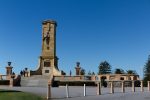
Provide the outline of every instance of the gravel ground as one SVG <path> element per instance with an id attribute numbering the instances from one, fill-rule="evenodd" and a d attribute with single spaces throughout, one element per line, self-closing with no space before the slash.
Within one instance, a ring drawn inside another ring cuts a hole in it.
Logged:
<path id="1" fill-rule="evenodd" d="M 70 100 L 150 100 L 150 92 L 147 91 L 147 88 L 144 88 L 144 92 L 141 92 L 139 87 L 137 87 L 135 93 L 131 92 L 131 88 L 130 87 L 126 88 L 125 89 L 125 93 L 121 93 L 121 88 L 115 88 L 114 93 L 115 94 L 111 94 L 109 93 L 110 89 L 111 88 L 102 88 L 102 95 L 96 95 L 96 87 L 88 87 L 86 88 L 87 94 L 88 95 L 84 97 L 83 94 L 83 87 L 79 87 L 79 86 L 77 87 L 69 87 L 69 98 L 66 98 L 66 92 L 65 87 L 53 88 L 51 89 L 52 95 L 52 99 L 55 100 L 67 100 L 65 99 Z M 47 88 L 43 87 L 14 87 L 0 86 L 0 89 L 18 90 L 20 91 L 33 93 L 34 94 L 42 96 L 42 97 L 46 97 L 47 93 Z"/>

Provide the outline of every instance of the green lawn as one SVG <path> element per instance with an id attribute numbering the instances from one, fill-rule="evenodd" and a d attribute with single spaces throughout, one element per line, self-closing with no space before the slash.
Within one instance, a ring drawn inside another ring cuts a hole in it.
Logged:
<path id="1" fill-rule="evenodd" d="M 33 94 L 17 91 L 9 90 L 8 90 L 0 90 L 0 100 L 46 100 L 41 97 Z"/>

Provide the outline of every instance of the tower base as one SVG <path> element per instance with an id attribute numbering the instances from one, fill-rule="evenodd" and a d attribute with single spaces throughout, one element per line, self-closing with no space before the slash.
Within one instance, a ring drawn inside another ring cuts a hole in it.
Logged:
<path id="1" fill-rule="evenodd" d="M 31 69 L 30 71 L 30 75 L 40 75 L 51 76 L 55 75 L 53 76 L 61 75 L 61 70 L 60 72 L 58 68 L 54 66 L 48 67 L 44 67 L 43 65 L 44 61 L 43 63 L 44 59 L 43 61 L 41 56 L 39 59 L 39 61 L 38 66 L 36 70 L 32 71 Z"/>

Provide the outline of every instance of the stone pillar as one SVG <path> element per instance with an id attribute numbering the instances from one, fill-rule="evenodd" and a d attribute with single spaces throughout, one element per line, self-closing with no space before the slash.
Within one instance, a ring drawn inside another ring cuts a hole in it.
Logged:
<path id="1" fill-rule="evenodd" d="M 131 80 L 134 80 L 134 76 L 130 76 Z"/>
<path id="2" fill-rule="evenodd" d="M 30 69 L 28 72 L 28 77 L 30 77 Z"/>
<path id="3" fill-rule="evenodd" d="M 96 76 L 94 75 L 92 75 L 91 78 L 92 81 L 96 81 Z"/>
<path id="4" fill-rule="evenodd" d="M 135 88 L 134 81 L 132 81 L 132 92 L 135 92 Z"/>
<path id="5" fill-rule="evenodd" d="M 110 75 L 105 76 L 107 77 L 107 80 L 110 80 Z"/>
<path id="6" fill-rule="evenodd" d="M 150 91 L 150 81 L 147 82 L 148 87 L 148 91 Z"/>
<path id="7" fill-rule="evenodd" d="M 80 75 L 80 69 L 82 68 L 78 67 L 75 67 L 76 73 L 76 75 Z"/>
<path id="8" fill-rule="evenodd" d="M 143 86 L 143 81 L 141 79 L 141 92 L 143 92 L 144 91 Z"/>
<path id="9" fill-rule="evenodd" d="M 14 67 L 11 66 L 11 62 L 8 62 L 8 66 L 6 66 L 6 75 L 11 75 L 12 73 L 12 68 Z"/>
<path id="10" fill-rule="evenodd" d="M 97 95 L 101 95 L 101 82 L 97 82 Z"/>
<path id="11" fill-rule="evenodd" d="M 50 100 L 51 96 L 51 81 L 49 79 L 48 83 L 47 96 L 47 100 Z"/>
<path id="12" fill-rule="evenodd" d="M 25 77 L 29 77 L 29 74 L 28 76 L 29 72 L 27 71 L 25 71 Z"/>
<path id="13" fill-rule="evenodd" d="M 122 92 L 125 93 L 124 81 L 120 82 L 122 83 Z"/>
<path id="14" fill-rule="evenodd" d="M 110 93 L 114 93 L 114 88 L 113 81 L 110 81 L 111 88 L 110 89 Z"/>
<path id="15" fill-rule="evenodd" d="M 81 73 L 80 69 L 81 71 L 80 62 L 77 62 L 76 65 L 75 69 L 76 71 L 76 75 L 80 75 L 80 71 Z"/>
<path id="16" fill-rule="evenodd" d="M 2 75 L 0 75 L 0 80 L 2 80 Z"/>
<path id="17" fill-rule="evenodd" d="M 86 84 L 84 84 L 84 96 L 86 96 Z"/>
<path id="18" fill-rule="evenodd" d="M 13 87 L 13 79 L 10 79 L 9 86 L 12 87 Z"/>

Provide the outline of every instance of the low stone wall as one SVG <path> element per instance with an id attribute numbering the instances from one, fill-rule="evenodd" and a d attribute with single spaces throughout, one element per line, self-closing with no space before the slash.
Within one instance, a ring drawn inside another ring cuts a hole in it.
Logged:
<path id="1" fill-rule="evenodd" d="M 90 76 L 79 75 L 75 76 L 54 76 L 53 79 L 52 85 L 53 87 L 62 86 L 66 86 L 64 85 L 69 84 L 71 86 L 83 86 L 84 82 L 85 84 L 86 82 L 87 86 L 96 86 L 95 82 L 96 78 L 96 76 Z"/>
<path id="2" fill-rule="evenodd" d="M 66 76 L 60 75 L 62 76 L 55 76 L 53 77 L 55 81 L 60 81 L 61 80 L 68 81 L 66 80 L 75 81 L 89 80 L 93 81 L 97 80 L 95 75 L 93 76 L 88 75 L 90 76 L 86 75 L 88 76 L 83 75 L 71 76 Z"/>
<path id="3" fill-rule="evenodd" d="M 10 80 L 0 80 L 0 85 L 9 85 L 10 84 Z"/>
<path id="4" fill-rule="evenodd" d="M 59 81 L 58 84 L 60 86 L 66 86 L 67 83 L 69 86 L 83 86 L 85 84 L 88 86 L 96 86 L 96 83 L 92 81 L 71 81 L 73 82 L 69 81 L 71 82 L 63 81 Z"/>
<path id="5" fill-rule="evenodd" d="M 122 86 L 122 82 L 120 81 L 114 81 L 113 83 L 114 87 L 121 87 Z M 132 87 L 132 81 L 124 81 L 124 86 L 127 87 Z M 140 80 L 138 80 L 134 81 L 135 88 L 136 87 L 140 87 L 141 83 Z M 110 82 L 109 81 L 105 81 L 107 82 L 107 87 L 110 87 Z"/>
<path id="6" fill-rule="evenodd" d="M 19 74 L 18 76 L 14 75 L 1 75 L 0 84 L 1 85 L 8 85 L 12 87 L 13 86 L 22 86 L 20 84 L 21 80 L 21 76 Z M 3 78 L 4 77 L 6 78 Z"/>

